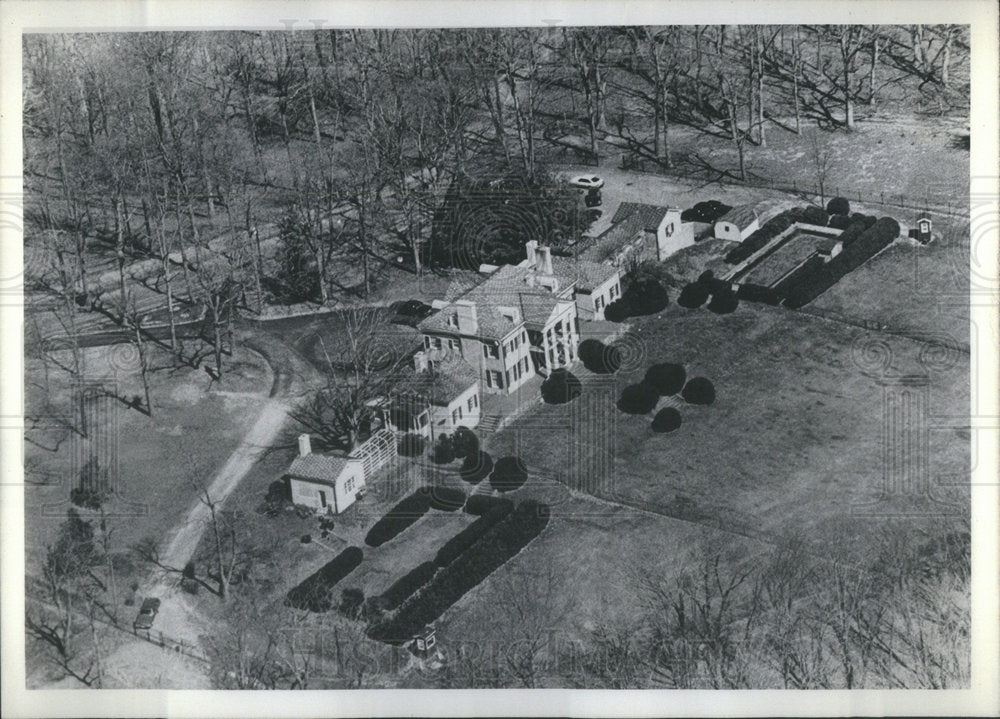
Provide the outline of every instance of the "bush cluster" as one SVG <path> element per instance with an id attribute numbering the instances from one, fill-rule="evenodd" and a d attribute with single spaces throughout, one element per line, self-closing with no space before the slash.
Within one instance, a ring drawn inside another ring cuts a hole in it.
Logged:
<path id="1" fill-rule="evenodd" d="M 434 621 L 465 594 L 519 552 L 546 527 L 549 517 L 548 506 L 531 500 L 526 500 L 502 521 L 492 527 L 479 541 L 460 555 L 450 564 L 440 569 L 424 587 L 404 605 L 392 619 L 369 626 L 368 633 L 372 638 L 394 644 L 403 644 L 424 626 Z"/>
<path id="2" fill-rule="evenodd" d="M 495 490 L 506 493 L 517 490 L 526 482 L 528 475 L 525 463 L 519 457 L 507 456 L 497 460 L 490 475 L 490 484 Z"/>
<path id="3" fill-rule="evenodd" d="M 452 439 L 452 446 L 454 454 L 456 458 L 463 459 L 469 456 L 475 456 L 479 450 L 479 440 L 475 433 L 467 427 L 461 426 L 455 430 Z"/>
<path id="4" fill-rule="evenodd" d="M 671 407 L 667 407 L 657 412 L 651 423 L 651 428 L 654 432 L 661 433 L 666 433 L 673 432 L 681 426 L 681 417 L 680 412 L 675 408 Z"/>
<path id="5" fill-rule="evenodd" d="M 802 213 L 802 222 L 809 224 L 821 226 L 826 226 L 829 219 L 829 214 L 823 208 L 815 206 L 807 206 Z"/>
<path id="6" fill-rule="evenodd" d="M 399 440 L 397 444 L 397 450 L 400 455 L 410 457 L 420 456 L 424 450 L 426 442 L 424 437 L 415 433 L 405 433 Z"/>
<path id="7" fill-rule="evenodd" d="M 835 214 L 830 216 L 828 223 L 828 226 L 843 231 L 850 225 L 851 221 L 850 217 L 846 215 Z"/>
<path id="8" fill-rule="evenodd" d="M 548 404 L 563 404 L 578 398 L 582 392 L 582 384 L 577 377 L 564 368 L 554 369 L 541 385 L 541 398 Z"/>
<path id="9" fill-rule="evenodd" d="M 459 556 L 481 539 L 490 529 L 508 516 L 513 510 L 513 503 L 508 500 L 497 504 L 441 546 L 435 556 L 434 563 L 437 567 L 444 567 L 450 564 Z"/>
<path id="10" fill-rule="evenodd" d="M 643 380 L 643 384 L 653 386 L 660 396 L 668 396 L 677 394 L 682 390 L 686 379 L 686 371 L 683 365 L 670 363 L 658 363 L 649 367 Z"/>
<path id="11" fill-rule="evenodd" d="M 740 285 L 736 294 L 737 299 L 774 305 L 778 305 L 782 299 L 782 295 L 774 289 L 766 286 L 749 283 Z"/>
<path id="12" fill-rule="evenodd" d="M 708 305 L 709 311 L 719 314 L 726 314 L 731 313 L 737 309 L 739 302 L 736 294 L 727 283 L 725 286 L 713 291 L 711 300 Z"/>
<path id="13" fill-rule="evenodd" d="M 690 309 L 701 307 L 709 299 L 710 291 L 708 284 L 700 281 L 696 281 L 685 286 L 682 290 L 677 300 L 678 305 Z"/>
<path id="14" fill-rule="evenodd" d="M 478 516 L 482 516 L 494 508 L 501 506 L 513 509 L 513 504 L 512 500 L 502 497 L 495 497 L 490 495 L 478 494 L 474 494 L 467 500 L 464 511 L 467 513 Z"/>
<path id="15" fill-rule="evenodd" d="M 452 440 L 448 435 L 442 434 L 434 445 L 432 456 L 432 461 L 437 464 L 448 464 L 454 461 L 456 456 Z"/>
<path id="16" fill-rule="evenodd" d="M 619 410 L 625 413 L 638 415 L 647 413 L 655 407 L 659 399 L 660 394 L 656 387 L 644 381 L 625 387 L 617 404 Z"/>
<path id="17" fill-rule="evenodd" d="M 694 222 L 713 223 L 732 209 L 730 206 L 716 200 L 710 200 L 697 203 L 692 207 L 685 210 L 681 213 L 681 218 L 682 222 Z"/>
<path id="18" fill-rule="evenodd" d="M 437 571 L 437 565 L 430 560 L 419 565 L 397 580 L 380 595 L 379 600 L 380 608 L 391 611 L 397 609 L 401 604 L 429 581 Z"/>
<path id="19" fill-rule="evenodd" d="M 475 454 L 466 456 L 460 469 L 460 475 L 463 481 L 475 485 L 487 477 L 493 469 L 493 461 L 490 455 L 484 451 L 480 451 Z"/>
<path id="20" fill-rule="evenodd" d="M 431 486 L 426 488 L 430 496 L 430 506 L 434 509 L 451 512 L 459 509 L 465 504 L 466 496 L 464 492 L 459 489 L 442 486 Z"/>
<path id="21" fill-rule="evenodd" d="M 424 489 L 419 489 L 399 502 L 373 525 L 365 537 L 365 542 L 368 546 L 377 547 L 392 539 L 418 520 L 431 508 L 431 495 Z"/>
<path id="22" fill-rule="evenodd" d="M 689 404 L 710 405 L 715 401 L 715 392 L 713 384 L 707 378 L 701 377 L 696 377 L 689 380 L 685 385 L 681 394 L 684 400 Z"/>
<path id="23" fill-rule="evenodd" d="M 337 583 L 353 571 L 363 560 L 363 552 L 360 548 L 352 546 L 347 548 L 333 559 L 288 592 L 285 601 L 285 605 L 314 612 L 326 612 L 333 608 L 334 604 L 332 590 Z"/>

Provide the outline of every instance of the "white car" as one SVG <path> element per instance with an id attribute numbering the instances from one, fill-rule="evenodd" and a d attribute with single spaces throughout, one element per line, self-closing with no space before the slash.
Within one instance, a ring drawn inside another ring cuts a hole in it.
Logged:
<path id="1" fill-rule="evenodd" d="M 574 177 L 569 180 L 570 185 L 583 189 L 601 189 L 604 185 L 604 179 L 595 175 L 580 175 Z"/>

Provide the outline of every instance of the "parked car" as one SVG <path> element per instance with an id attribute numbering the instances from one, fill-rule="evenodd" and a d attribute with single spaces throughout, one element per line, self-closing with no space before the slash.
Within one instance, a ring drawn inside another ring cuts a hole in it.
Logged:
<path id="1" fill-rule="evenodd" d="M 389 306 L 390 316 L 390 322 L 403 325 L 415 326 L 422 320 L 434 312 L 434 309 L 429 305 L 414 299 L 394 302 Z"/>
<path id="2" fill-rule="evenodd" d="M 602 203 L 601 191 L 600 190 L 604 185 L 604 179 L 595 175 L 581 175 L 573 177 L 568 181 L 571 186 L 585 191 L 584 198 L 584 203 L 587 208 L 599 207 Z"/>
<path id="3" fill-rule="evenodd" d="M 161 602 L 159 598 L 146 598 L 143 602 L 133 623 L 134 631 L 150 629 L 158 612 Z"/>

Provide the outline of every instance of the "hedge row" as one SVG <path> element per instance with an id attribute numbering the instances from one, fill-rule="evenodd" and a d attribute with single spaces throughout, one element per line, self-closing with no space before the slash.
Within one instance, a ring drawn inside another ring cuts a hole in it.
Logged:
<path id="1" fill-rule="evenodd" d="M 434 509 L 451 512 L 460 509 L 464 504 L 466 500 L 466 495 L 462 490 L 443 486 L 432 486 L 426 488 L 430 496 L 430 506 Z"/>
<path id="2" fill-rule="evenodd" d="M 418 520 L 431 508 L 431 497 L 428 491 L 422 488 L 397 503 L 392 509 L 376 522 L 366 535 L 365 542 L 368 546 L 377 547 L 392 539 Z"/>
<path id="3" fill-rule="evenodd" d="M 519 552 L 546 527 L 549 517 L 549 506 L 527 499 L 502 521 L 492 527 L 481 540 L 459 556 L 455 561 L 438 571 L 430 582 L 401 607 L 400 611 L 390 620 L 369 626 L 368 633 L 372 638 L 394 644 L 403 644 L 426 625 L 434 621 L 465 594 Z"/>
<path id="4" fill-rule="evenodd" d="M 681 218 L 682 222 L 696 222 L 713 223 L 728 212 L 732 207 L 716 200 L 710 200 L 697 203 L 692 207 L 685 210 L 681 213 Z"/>
<path id="5" fill-rule="evenodd" d="M 335 585 L 354 570 L 363 560 L 363 552 L 359 547 L 350 546 L 287 593 L 284 603 L 289 606 L 314 612 L 326 612 L 333 608 L 335 604 L 332 591 Z"/>
<path id="6" fill-rule="evenodd" d="M 519 489 L 528 479 L 527 467 L 521 458 L 513 456 L 499 458 L 495 463 L 489 479 L 490 485 L 499 492 L 510 492 Z"/>
<path id="7" fill-rule="evenodd" d="M 789 307 L 798 308 L 807 304 L 838 282 L 841 278 L 861 265 L 890 244 L 899 234 L 899 225 L 894 219 L 883 217 L 862 231 L 834 258 L 803 278 L 789 290 L 786 303 Z M 867 219 L 856 223 L 852 223 L 852 227 L 867 223 Z M 850 226 L 845 234 L 851 230 Z"/>
<path id="8" fill-rule="evenodd" d="M 749 283 L 740 285 L 736 294 L 738 299 L 753 302 L 758 302 L 773 305 L 779 304 L 782 299 L 782 295 L 774 289 L 766 286 Z"/>
<path id="9" fill-rule="evenodd" d="M 513 504 L 512 500 L 501 497 L 495 497 L 490 495 L 474 494 L 467 501 L 464 510 L 466 513 L 478 516 L 484 515 L 493 509 L 499 506 L 508 507 L 511 511 L 513 508 Z"/>
<path id="10" fill-rule="evenodd" d="M 766 222 L 756 231 L 747 237 L 742 242 L 727 253 L 724 260 L 730 264 L 740 264 L 762 248 L 775 237 L 791 227 L 794 223 L 804 219 L 805 210 L 801 208 L 792 208 L 780 213 Z M 827 221 L 824 216 L 823 225 Z"/>
<path id="11" fill-rule="evenodd" d="M 430 560 L 419 565 L 393 583 L 389 588 L 380 595 L 379 600 L 381 607 L 387 610 L 394 610 L 398 607 L 431 579 L 437 570 L 436 564 Z"/>
<path id="12" fill-rule="evenodd" d="M 462 480 L 473 485 L 477 484 L 488 476 L 493 468 L 493 461 L 490 455 L 482 450 L 473 455 L 470 455 L 465 458 L 459 471 Z M 474 495 L 469 501 L 474 498 Z"/>
<path id="13" fill-rule="evenodd" d="M 459 556 L 481 539 L 490 529 L 509 515 L 513 510 L 513 503 L 507 501 L 496 505 L 442 545 L 436 554 L 433 563 L 438 567 L 444 567 L 450 564 Z"/>

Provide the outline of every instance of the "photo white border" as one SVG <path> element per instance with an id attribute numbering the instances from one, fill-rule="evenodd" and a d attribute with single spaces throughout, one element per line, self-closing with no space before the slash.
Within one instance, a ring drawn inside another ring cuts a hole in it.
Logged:
<path id="1" fill-rule="evenodd" d="M 589 1 L 546 1 L 374 0 L 367 2 L 233 2 L 229 0 L 65 1 L 0 1 L 0 194 L 21 193 L 21 32 L 315 28 L 350 27 L 466 27 L 498 25 L 817 23 L 967 23 L 972 25 L 971 191 L 995 207 L 987 227 L 973 229 L 972 260 L 979 275 L 992 275 L 993 300 L 971 307 L 971 342 L 973 385 L 980 413 L 971 419 L 972 431 L 994 440 L 979 443 L 972 492 L 973 576 L 972 688 L 967 691 L 741 691 L 451 690 L 369 690 L 296 692 L 150 691 L 25 691 L 24 686 L 24 614 L 22 425 L 23 407 L 22 305 L 6 298 L 0 305 L 0 607 L 2 615 L 2 710 L 4 716 L 400 716 L 521 715 L 620 716 L 897 715 L 996 715 L 1000 710 L 1000 671 L 998 514 L 1000 507 L 996 429 L 1000 415 L 997 352 L 999 345 L 996 282 L 998 263 L 998 104 L 998 40 L 997 5 L 989 0 L 935 2 L 903 0 L 820 2 L 808 0 L 711 2 Z M 0 279 L 15 277 L 21 270 L 21 230 L 0 224 Z"/>

